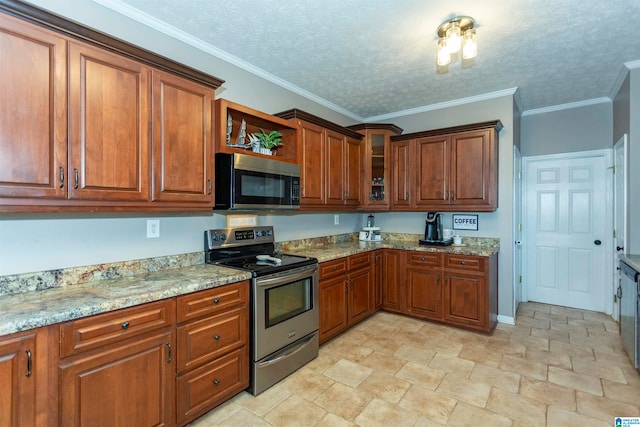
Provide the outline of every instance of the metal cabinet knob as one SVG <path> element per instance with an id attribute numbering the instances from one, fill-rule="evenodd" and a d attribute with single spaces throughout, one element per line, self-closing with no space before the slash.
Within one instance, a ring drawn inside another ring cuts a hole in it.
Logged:
<path id="1" fill-rule="evenodd" d="M 213 301 L 214 304 L 218 304 L 220 302 L 219 298 L 214 298 Z"/>
<path id="2" fill-rule="evenodd" d="M 220 384 L 220 380 L 216 379 L 214 379 L 213 384 L 217 386 L 218 385 Z"/>
<path id="3" fill-rule="evenodd" d="M 214 338 L 215 340 L 219 340 L 220 339 L 220 335 L 215 335 Z"/>
<path id="4" fill-rule="evenodd" d="M 127 321 L 126 321 L 121 324 L 121 328 L 124 330 L 127 330 L 129 326 L 129 322 Z"/>

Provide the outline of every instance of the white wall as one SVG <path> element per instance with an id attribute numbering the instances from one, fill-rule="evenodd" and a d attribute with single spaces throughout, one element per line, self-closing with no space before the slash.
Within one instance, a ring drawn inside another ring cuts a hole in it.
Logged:
<path id="1" fill-rule="evenodd" d="M 522 157 L 564 153 L 611 148 L 612 144 L 611 140 L 613 123 L 613 108 L 611 102 L 602 102 L 594 104 L 531 115 L 522 116 L 522 130 L 521 151 Z"/>

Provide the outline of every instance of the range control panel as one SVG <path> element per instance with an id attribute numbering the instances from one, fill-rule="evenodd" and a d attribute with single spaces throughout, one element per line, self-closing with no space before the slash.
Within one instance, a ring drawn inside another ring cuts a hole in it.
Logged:
<path id="1" fill-rule="evenodd" d="M 260 227 L 238 228 L 232 228 L 205 230 L 205 249 L 209 250 L 230 247 L 243 246 L 262 243 L 274 243 L 274 232 L 272 226 L 258 226 Z"/>

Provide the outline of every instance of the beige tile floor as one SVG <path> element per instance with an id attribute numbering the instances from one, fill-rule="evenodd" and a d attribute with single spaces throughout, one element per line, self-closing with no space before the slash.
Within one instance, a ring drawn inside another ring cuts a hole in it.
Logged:
<path id="1" fill-rule="evenodd" d="M 218 426 L 439 426 L 613 426 L 615 416 L 640 417 L 640 375 L 633 369 L 622 348 L 617 324 L 604 314 L 536 303 L 522 303 L 518 311 L 516 325 L 499 324 L 492 337 L 388 313 L 380 312 L 322 346 L 319 357 L 257 397 L 244 392 L 192 423 L 193 427 Z"/>

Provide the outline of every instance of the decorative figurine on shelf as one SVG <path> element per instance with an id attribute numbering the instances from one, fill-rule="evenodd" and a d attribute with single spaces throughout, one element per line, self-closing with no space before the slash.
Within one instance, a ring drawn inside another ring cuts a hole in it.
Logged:
<path id="1" fill-rule="evenodd" d="M 236 146 L 239 146 L 246 147 L 245 143 L 246 137 L 246 122 L 243 118 L 240 127 L 238 136 L 236 142 Z"/>
<path id="2" fill-rule="evenodd" d="M 228 113 L 227 122 L 226 139 L 226 143 L 227 145 L 231 145 L 231 137 L 233 124 L 232 119 L 232 117 L 230 113 Z"/>
<path id="3" fill-rule="evenodd" d="M 253 133 L 248 136 L 249 142 L 250 145 L 253 152 L 260 152 L 260 140 L 256 134 L 254 133 Z"/>

